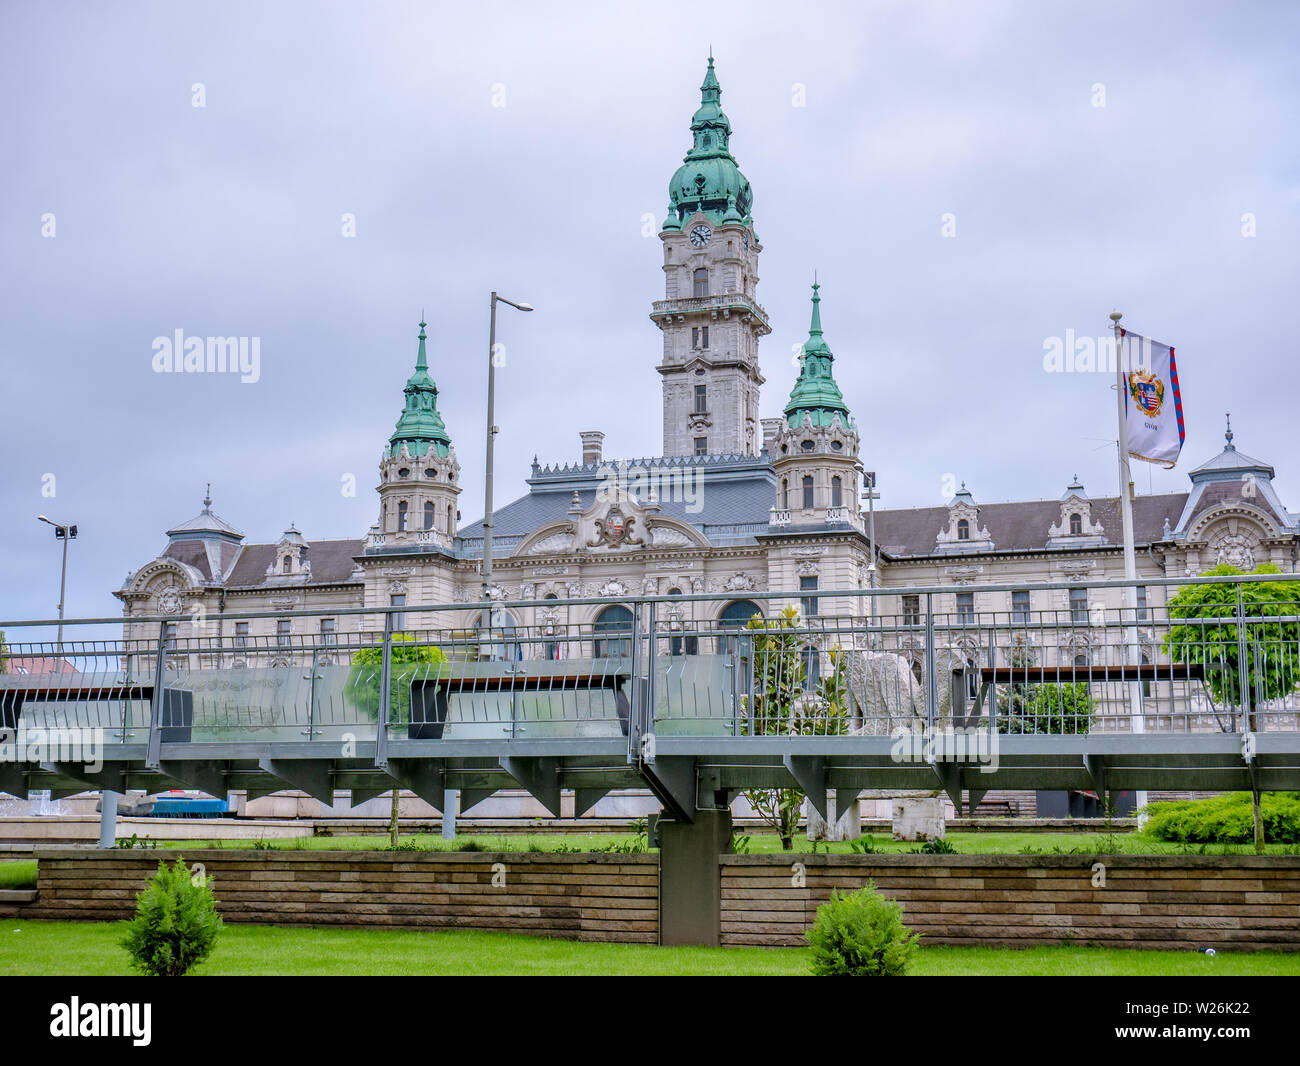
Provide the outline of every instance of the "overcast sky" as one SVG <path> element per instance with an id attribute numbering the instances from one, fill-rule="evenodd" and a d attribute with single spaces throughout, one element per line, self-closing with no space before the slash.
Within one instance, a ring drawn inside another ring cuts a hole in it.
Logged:
<path id="1" fill-rule="evenodd" d="M 1057 497 L 1076 471 L 1094 496 L 1116 491 L 1113 394 L 1107 376 L 1043 372 L 1047 338 L 1103 335 L 1117 306 L 1133 329 L 1176 346 L 1189 436 L 1176 471 L 1134 466 L 1140 491 L 1184 491 L 1187 471 L 1219 450 L 1228 409 L 1239 449 L 1276 464 L 1283 502 L 1300 511 L 1300 461 L 1293 461 L 1300 184 L 1297 155 L 1298 9 L 1292 4 L 881 2 L 843 4 L 21 3 L 0 6 L 0 341 L 2 348 L 0 617 L 52 616 L 58 599 L 58 544 L 36 513 L 80 525 L 69 568 L 68 616 L 118 614 L 111 590 L 164 547 L 164 529 L 195 514 L 211 480 L 215 511 L 256 540 L 274 540 L 292 520 L 308 538 L 362 536 L 377 516 L 377 458 L 399 412 L 423 308 L 442 412 L 464 468 L 463 520 L 481 516 L 488 291 L 537 305 L 535 315 L 501 312 L 507 363 L 498 374 L 497 502 L 521 494 L 531 461 L 576 461 L 580 429 L 604 429 L 607 457 L 660 453 L 660 335 L 646 315 L 663 288 L 657 232 L 712 45 L 737 160 L 754 188 L 754 225 L 764 246 L 758 295 L 774 327 L 762 344 L 765 417 L 780 413 L 794 376 L 791 348 L 807 335 L 809 282 L 819 272 L 826 337 L 886 506 L 938 505 L 946 473 L 966 480 L 978 501 Z M 175 332 L 260 338 L 260 380 L 155 373 L 153 341 Z"/>

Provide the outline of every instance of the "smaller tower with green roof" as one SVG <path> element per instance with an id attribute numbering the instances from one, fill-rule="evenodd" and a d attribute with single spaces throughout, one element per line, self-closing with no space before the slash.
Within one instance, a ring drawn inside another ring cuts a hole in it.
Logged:
<path id="1" fill-rule="evenodd" d="M 420 322 L 416 365 L 404 388 L 404 407 L 381 457 L 379 491 L 381 506 L 379 521 L 371 530 L 369 544 L 370 549 L 428 545 L 429 550 L 449 550 L 456 530 L 460 467 L 451 440 L 437 406 L 438 388 L 428 372 L 426 322 Z"/>
<path id="2" fill-rule="evenodd" d="M 774 526 L 860 526 L 858 490 L 862 468 L 859 458 L 859 434 L 833 373 L 834 356 L 824 337 L 821 323 L 819 285 L 815 280 L 812 289 L 812 312 L 808 338 L 800 352 L 800 372 L 768 447 L 777 479 L 777 499 L 771 515 Z"/>

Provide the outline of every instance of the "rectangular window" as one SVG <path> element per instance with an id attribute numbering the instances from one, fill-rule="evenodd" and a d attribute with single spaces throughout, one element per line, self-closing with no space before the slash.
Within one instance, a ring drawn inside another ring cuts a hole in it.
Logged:
<path id="1" fill-rule="evenodd" d="M 709 327 L 701 327 L 701 343 L 700 347 L 703 349 L 709 349 Z"/>
<path id="2" fill-rule="evenodd" d="M 801 600 L 801 609 L 805 618 L 811 618 L 818 615 L 818 598 L 814 596 L 803 596 Z M 800 592 L 816 591 L 818 587 L 818 576 L 800 576 Z"/>
<path id="3" fill-rule="evenodd" d="M 394 612 L 392 618 L 392 627 L 394 632 L 405 629 L 406 621 L 405 612 Z M 406 605 L 406 594 L 390 594 L 390 606 L 395 607 L 402 607 Z"/>
<path id="4" fill-rule="evenodd" d="M 289 619 L 277 619 L 277 646 L 282 648 L 289 646 L 292 629 L 292 621 Z"/>
<path id="5" fill-rule="evenodd" d="M 956 594 L 957 620 L 959 624 L 965 625 L 974 624 L 974 605 L 972 592 L 960 592 Z"/>
<path id="6" fill-rule="evenodd" d="M 165 647 L 169 650 L 175 650 L 177 642 L 177 623 L 167 623 L 165 631 Z"/>
<path id="7" fill-rule="evenodd" d="M 694 392 L 695 407 L 694 409 L 696 413 L 707 413 L 707 386 L 703 385 L 696 385 Z"/>
<path id="8" fill-rule="evenodd" d="M 693 278 L 693 298 L 703 298 L 709 296 L 709 278 L 707 268 L 699 268 L 694 271 Z"/>
<path id="9" fill-rule="evenodd" d="M 1148 618 L 1147 587 L 1143 586 L 1137 586 L 1136 591 L 1136 617 L 1138 621 L 1146 621 Z"/>
<path id="10" fill-rule="evenodd" d="M 336 620 L 332 618 L 321 619 L 320 625 L 321 643 L 328 646 L 335 644 L 336 626 Z"/>
<path id="11" fill-rule="evenodd" d="M 1027 624 L 1030 620 L 1030 594 L 1028 590 L 1012 590 L 1012 624 Z"/>
<path id="12" fill-rule="evenodd" d="M 1071 622 L 1077 624 L 1086 624 L 1088 620 L 1088 606 L 1087 589 L 1073 588 L 1069 590 L 1069 599 Z"/>
<path id="13" fill-rule="evenodd" d="M 803 685 L 805 691 L 813 692 L 817 689 L 820 678 L 820 654 L 816 648 L 804 648 L 802 654 L 804 671 L 805 675 Z"/>
<path id="14" fill-rule="evenodd" d="M 699 348 L 699 327 L 693 327 L 691 333 L 692 338 L 691 345 L 694 350 Z"/>
<path id="15" fill-rule="evenodd" d="M 248 648 L 249 622 L 237 622 L 235 625 L 235 648 Z"/>
<path id="16" fill-rule="evenodd" d="M 803 503 L 802 505 L 805 510 L 811 510 L 814 506 L 814 479 L 810 476 L 804 476 L 802 480 L 802 491 Z"/>
<path id="17" fill-rule="evenodd" d="M 697 456 L 704 456 L 708 454 L 708 447 L 707 438 L 703 437 L 696 437 L 694 440 L 694 454 Z"/>
<path id="18" fill-rule="evenodd" d="M 919 595 L 903 595 L 902 602 L 903 625 L 920 625 L 920 600 Z"/>

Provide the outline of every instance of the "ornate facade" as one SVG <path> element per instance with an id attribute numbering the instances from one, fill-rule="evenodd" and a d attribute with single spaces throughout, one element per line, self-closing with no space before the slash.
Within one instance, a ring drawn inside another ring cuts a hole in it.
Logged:
<path id="1" fill-rule="evenodd" d="M 498 624 L 547 628 L 590 625 L 629 597 L 705 593 L 732 597 L 703 606 L 686 602 L 669 614 L 683 624 L 707 610 L 709 623 L 756 591 L 779 591 L 825 615 L 848 613 L 850 601 L 833 593 L 871 585 L 872 548 L 863 496 L 862 438 L 834 376 L 834 358 L 822 328 L 819 285 L 814 284 L 808 340 L 782 416 L 760 420 L 759 341 L 771 328 L 756 296 L 762 246 L 753 227 L 753 191 L 731 155 L 731 132 L 710 58 L 689 151 L 670 181 L 668 211 L 661 232 L 665 299 L 653 301 L 649 316 L 662 334 L 663 455 L 637 460 L 606 460 L 600 430 L 584 431 L 580 462 L 533 466 L 525 495 L 495 511 L 492 599 L 527 604 L 498 612 Z M 213 512 L 209 497 L 198 516 L 169 530 L 163 552 L 130 574 L 120 589 L 128 637 L 157 634 L 129 622 L 132 615 L 176 615 L 176 636 L 232 636 L 265 639 L 307 636 L 302 619 L 255 619 L 236 632 L 226 616 L 246 611 L 316 610 L 310 625 L 338 635 L 376 624 L 376 616 L 328 616 L 341 608 L 465 603 L 450 624 L 473 629 L 479 616 L 483 522 L 458 523 L 462 473 L 429 370 L 425 326 L 421 322 L 415 368 L 405 387 L 402 413 L 380 456 L 376 522 L 363 538 L 313 540 L 291 525 L 277 541 L 253 543 Z M 1090 497 L 1076 478 L 1059 498 L 981 505 L 964 484 L 946 506 L 875 511 L 879 587 L 941 586 L 952 590 L 935 598 L 936 611 L 1012 611 L 1012 592 L 981 592 L 982 584 L 1078 581 L 1123 577 L 1118 499 Z M 1267 560 L 1294 571 L 1300 542 L 1300 517 L 1288 512 L 1272 486 L 1273 467 L 1235 450 L 1230 429 L 1222 453 L 1190 472 L 1189 492 L 1137 497 L 1133 508 L 1140 577 L 1196 574 L 1222 561 L 1249 568 Z M 1085 605 L 1063 588 L 1034 593 L 1033 610 L 1119 607 L 1119 590 L 1092 590 Z M 471 402 L 456 397 L 461 433 L 478 423 Z M 901 593 L 883 600 L 881 614 L 907 615 Z M 570 608 L 547 601 L 589 597 L 609 602 Z"/>

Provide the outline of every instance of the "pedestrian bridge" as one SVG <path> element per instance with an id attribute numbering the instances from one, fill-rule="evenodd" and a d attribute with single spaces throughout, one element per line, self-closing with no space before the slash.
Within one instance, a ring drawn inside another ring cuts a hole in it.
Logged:
<path id="1" fill-rule="evenodd" d="M 1123 582 L 1084 582 L 1092 607 L 1057 584 L 974 586 L 979 607 L 946 588 L 820 591 L 812 599 L 773 593 L 529 601 L 349 609 L 66 621 L 35 619 L 0 623 L 10 638 L 0 678 L 0 793 L 197 789 L 215 796 L 300 789 L 330 804 L 345 789 L 357 804 L 399 786 L 442 809 L 446 789 L 459 790 L 464 811 L 501 789 L 524 788 L 558 816 L 561 790 L 573 790 L 579 815 L 611 789 L 649 788 L 674 819 L 688 821 L 752 788 L 800 788 L 824 815 L 829 790 L 845 803 L 861 789 L 941 789 L 973 808 L 988 789 L 1173 790 L 1300 790 L 1300 586 L 1292 575 L 1145 581 L 1142 606 L 1103 608 L 1101 592 Z M 1029 609 L 1033 601 L 1071 604 L 1061 609 Z M 1214 590 L 1188 605 L 1186 589 Z M 123 635 L 100 640 L 107 625 Z"/>

